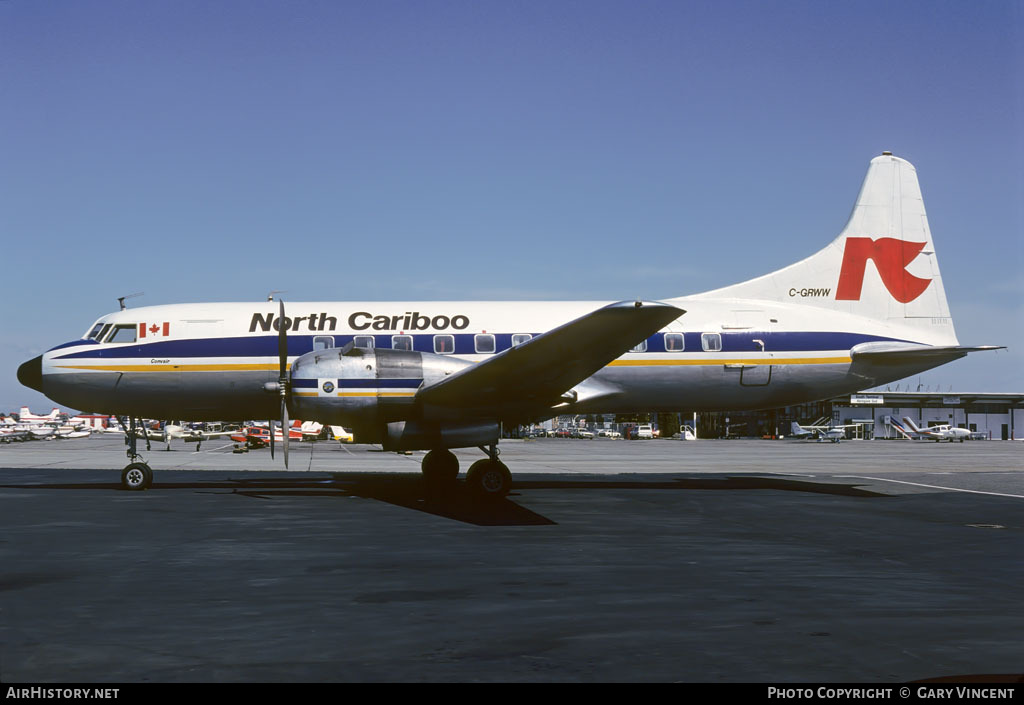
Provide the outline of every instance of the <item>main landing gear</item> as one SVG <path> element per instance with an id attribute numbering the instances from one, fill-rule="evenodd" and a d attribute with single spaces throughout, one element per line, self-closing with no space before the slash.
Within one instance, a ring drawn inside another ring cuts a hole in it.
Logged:
<path id="1" fill-rule="evenodd" d="M 126 443 L 128 445 L 127 456 L 131 462 L 123 469 L 121 477 L 122 488 L 129 490 L 141 491 L 151 486 L 153 481 L 153 471 L 144 461 L 137 450 L 136 420 L 132 417 L 127 425 Z M 119 419 L 123 428 L 126 426 L 124 419 Z M 149 440 L 147 435 L 147 451 L 149 448 Z"/>
<path id="2" fill-rule="evenodd" d="M 496 444 L 480 448 L 489 456 L 473 463 L 467 472 L 466 481 L 467 487 L 472 494 L 481 499 L 496 499 L 506 496 L 511 490 L 511 474 L 507 466 L 498 459 L 498 450 Z M 458 458 L 448 449 L 436 449 L 427 453 L 422 462 L 421 469 L 429 491 L 441 493 L 454 486 L 459 470 Z"/>

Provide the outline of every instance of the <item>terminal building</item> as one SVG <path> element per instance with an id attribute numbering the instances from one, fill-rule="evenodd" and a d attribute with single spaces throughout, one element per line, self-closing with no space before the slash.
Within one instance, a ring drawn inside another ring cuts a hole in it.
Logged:
<path id="1" fill-rule="evenodd" d="M 545 423 L 545 427 L 613 429 L 623 432 L 639 423 L 652 423 L 660 427 L 660 436 L 671 437 L 685 427 L 696 428 L 698 438 L 750 437 L 781 438 L 791 435 L 791 423 L 809 424 L 856 425 L 856 430 L 847 435 L 867 439 L 898 439 L 904 437 L 890 421 L 910 417 L 919 428 L 943 424 L 970 430 L 974 439 L 997 440 L 1024 440 L 1024 393 L 962 393 L 869 391 L 801 405 L 756 411 L 691 412 L 683 409 L 678 413 L 641 415 L 625 419 L 614 415 L 580 416 L 563 416 Z"/>
<path id="2" fill-rule="evenodd" d="M 863 438 L 886 439 L 904 438 L 891 423 L 891 419 L 911 418 L 919 427 L 943 424 L 970 430 L 975 438 L 994 440 L 1021 440 L 1024 436 L 1024 393 L 962 393 L 869 391 L 801 405 L 758 411 L 704 413 L 699 415 L 698 437 L 777 437 L 790 435 L 791 423 L 809 424 L 822 421 L 836 425 L 859 424 L 858 432 Z"/>
<path id="3" fill-rule="evenodd" d="M 832 419 L 872 419 L 874 437 L 893 438 L 897 435 L 888 421 L 889 417 L 910 417 L 919 426 L 944 424 L 969 430 L 978 437 L 985 437 L 990 440 L 1018 440 L 1024 437 L 1024 394 L 992 393 L 967 393 L 961 394 L 929 392 L 871 392 L 832 399 Z"/>

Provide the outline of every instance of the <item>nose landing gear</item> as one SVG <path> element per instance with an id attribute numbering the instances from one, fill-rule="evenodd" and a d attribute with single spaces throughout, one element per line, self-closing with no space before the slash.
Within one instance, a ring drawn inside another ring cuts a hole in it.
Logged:
<path id="1" fill-rule="evenodd" d="M 131 462 L 122 470 L 121 483 L 123 489 L 138 491 L 144 490 L 150 487 L 153 481 L 153 471 L 144 461 L 137 451 L 136 421 L 133 416 L 127 425 L 127 430 L 126 443 L 129 447 L 127 451 L 127 456 Z M 124 419 L 119 419 L 123 428 L 126 427 Z M 147 449 L 149 449 L 149 440 L 147 435 Z"/>

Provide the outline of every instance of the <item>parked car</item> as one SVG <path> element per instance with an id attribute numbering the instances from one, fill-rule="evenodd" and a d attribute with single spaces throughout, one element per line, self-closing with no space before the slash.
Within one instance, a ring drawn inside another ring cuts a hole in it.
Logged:
<path id="1" fill-rule="evenodd" d="M 636 438 L 641 439 L 654 439 L 654 434 L 653 429 L 651 425 L 641 425 L 637 427 Z"/>

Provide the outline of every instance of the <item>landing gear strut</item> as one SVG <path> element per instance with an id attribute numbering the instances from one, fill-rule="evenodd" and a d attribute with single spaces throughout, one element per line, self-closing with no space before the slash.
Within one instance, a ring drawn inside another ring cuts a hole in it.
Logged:
<path id="1" fill-rule="evenodd" d="M 122 471 L 121 480 L 122 488 L 130 490 L 144 490 L 151 486 L 153 479 L 153 473 L 137 450 L 136 421 L 132 416 L 128 425 L 126 443 L 129 447 L 127 451 L 127 456 L 131 462 Z M 124 419 L 119 419 L 123 428 L 126 426 Z M 149 449 L 149 440 L 147 435 L 147 449 Z"/>

